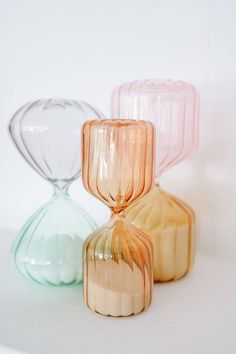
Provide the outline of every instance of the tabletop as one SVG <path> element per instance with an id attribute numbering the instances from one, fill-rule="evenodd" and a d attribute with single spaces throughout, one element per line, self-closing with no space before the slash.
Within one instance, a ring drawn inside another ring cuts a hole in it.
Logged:
<path id="1" fill-rule="evenodd" d="M 61 288 L 41 286 L 26 279 L 16 271 L 9 256 L 11 244 L 15 236 L 14 232 L 7 230 L 0 230 L 0 265 L 1 277 L 0 300 L 0 353 L 67 354 L 108 353 L 117 354 L 130 352 L 134 353 L 187 354 L 223 353 L 232 354 L 236 353 L 236 261 L 221 260 L 202 254 L 197 254 L 195 266 L 189 275 L 179 281 L 161 284 L 155 284 L 152 304 L 148 310 L 138 315 L 125 318 L 114 318 L 101 316 L 93 313 L 83 304 L 82 285 Z"/>

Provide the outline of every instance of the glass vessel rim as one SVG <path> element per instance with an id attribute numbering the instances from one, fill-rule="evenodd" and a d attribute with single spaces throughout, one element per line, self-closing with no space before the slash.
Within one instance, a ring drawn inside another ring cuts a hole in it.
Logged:
<path id="1" fill-rule="evenodd" d="M 196 91 L 196 88 L 190 83 L 186 81 L 181 80 L 165 79 L 160 79 L 156 79 L 136 80 L 128 82 L 126 82 L 116 87 L 116 89 L 123 88 L 121 89 L 128 92 L 132 89 L 132 92 L 139 91 L 139 89 L 144 89 L 144 87 L 147 91 L 148 89 L 152 90 L 152 89 L 158 93 L 165 92 L 176 92 L 181 91 L 179 92 L 188 91 L 192 91 L 192 90 Z"/>
<path id="2" fill-rule="evenodd" d="M 89 120 L 83 124 L 85 125 L 88 124 L 91 126 L 102 126 L 118 128 L 133 127 L 131 126 L 139 127 L 137 126 L 143 127 L 145 124 L 145 126 L 149 126 L 149 125 L 153 126 L 153 123 L 150 121 L 145 120 L 129 119 L 115 118 L 105 119 L 101 118 L 103 119 Z"/>

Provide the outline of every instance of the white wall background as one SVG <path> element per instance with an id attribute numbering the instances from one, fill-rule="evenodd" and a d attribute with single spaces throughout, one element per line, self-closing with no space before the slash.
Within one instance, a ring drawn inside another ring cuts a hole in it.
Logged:
<path id="1" fill-rule="evenodd" d="M 236 148 L 236 0 L 230 0 L 121 0 L 117 1 L 105 0 L 42 0 L 38 1 L 26 0 L 0 0 L 0 180 L 1 192 L 0 215 L 0 229 L 18 230 L 34 210 L 50 198 L 51 192 L 49 184 L 36 174 L 18 154 L 7 134 L 7 125 L 10 118 L 19 106 L 30 100 L 45 97 L 76 98 L 89 101 L 109 115 L 109 106 L 110 94 L 114 86 L 125 81 L 149 78 L 167 78 L 187 80 L 194 84 L 201 93 L 200 147 L 197 153 L 171 170 L 162 177 L 162 185 L 190 204 L 196 210 L 198 222 L 198 251 L 222 258 L 235 258 L 236 234 L 235 228 L 236 174 L 235 152 Z M 76 180 L 71 189 L 71 195 L 93 213 L 96 220 L 101 223 L 108 219 L 109 212 L 103 205 L 85 192 L 80 182 Z"/>

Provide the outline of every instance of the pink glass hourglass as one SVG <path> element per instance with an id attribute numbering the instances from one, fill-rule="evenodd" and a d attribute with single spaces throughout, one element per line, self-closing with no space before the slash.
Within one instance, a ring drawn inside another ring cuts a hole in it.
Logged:
<path id="1" fill-rule="evenodd" d="M 193 210 L 186 204 L 160 188 L 159 179 L 163 172 L 185 158 L 198 147 L 198 94 L 195 88 L 190 84 L 182 81 L 162 80 L 154 80 L 134 81 L 123 84 L 114 89 L 111 101 L 111 115 L 119 118 L 130 119 L 140 119 L 152 121 L 156 127 L 156 183 L 151 192 L 129 207 L 125 212 L 126 218 L 151 237 L 154 248 L 154 281 L 167 281 L 179 279 L 189 271 L 194 261 L 195 245 L 195 216 Z"/>

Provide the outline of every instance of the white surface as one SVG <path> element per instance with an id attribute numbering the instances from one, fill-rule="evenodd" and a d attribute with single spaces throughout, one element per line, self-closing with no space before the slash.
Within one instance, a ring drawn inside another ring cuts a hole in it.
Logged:
<path id="1" fill-rule="evenodd" d="M 16 151 L 7 134 L 7 123 L 14 112 L 27 101 L 44 97 L 59 97 L 83 99 L 95 104 L 108 115 L 110 94 L 114 86 L 125 81 L 149 78 L 174 78 L 190 81 L 199 89 L 201 97 L 200 146 L 197 153 L 162 176 L 162 185 L 192 206 L 197 214 L 198 261 L 192 275 L 179 282 L 155 287 L 153 304 L 149 311 L 135 318 L 121 319 L 108 319 L 93 315 L 82 305 L 81 288 L 61 289 L 47 289 L 28 282 L 10 267 L 8 249 L 13 237 L 8 233 L 1 232 L 0 259 L 0 345 L 36 353 L 50 354 L 106 352 L 117 353 L 131 351 L 136 347 L 136 353 L 172 353 L 191 354 L 220 353 L 234 354 L 236 350 L 235 336 L 236 324 L 235 252 L 236 246 L 235 215 L 236 189 L 236 165 L 235 161 L 236 139 L 236 48 L 235 40 L 236 26 L 236 0 L 121 0 L 117 1 L 103 0 L 96 1 L 66 0 L 0 0 L 0 79 L 0 158 L 1 164 L 0 183 L 1 187 L 0 220 L 0 229 L 18 230 L 30 215 L 51 196 L 51 187 L 29 167 Z M 76 181 L 71 188 L 71 195 L 93 214 L 100 225 L 108 218 L 109 210 L 83 190 L 80 181 Z"/>
<path id="2" fill-rule="evenodd" d="M 75 354 L 82 353 L 111 354 L 132 353 L 141 354 L 145 353 L 152 354 L 191 354 L 234 354 L 236 350 L 236 310 L 235 306 L 236 292 L 236 284 L 235 280 L 236 262 L 228 261 L 218 261 L 209 257 L 198 255 L 194 269 L 188 276 L 174 283 L 158 284 L 154 286 L 154 293 L 152 305 L 147 311 L 139 315 L 127 318 L 112 318 L 96 315 L 85 307 L 82 300 L 82 287 L 60 288 L 48 288 L 33 283 L 25 279 L 14 270 L 10 262 L 8 253 L 13 234 L 6 231 L 0 231 L 0 269 L 4 270 L 1 281 L 0 304 L 0 345 L 27 353 L 40 354 Z"/>

